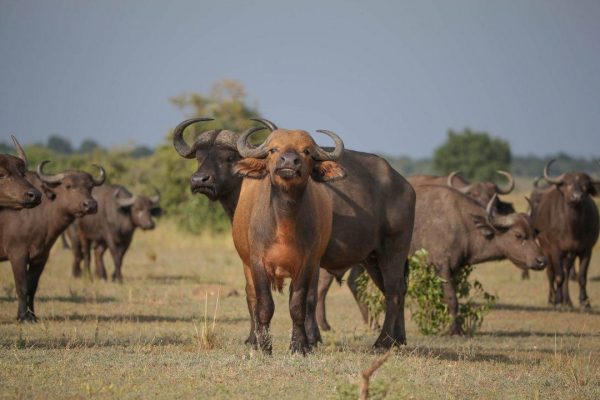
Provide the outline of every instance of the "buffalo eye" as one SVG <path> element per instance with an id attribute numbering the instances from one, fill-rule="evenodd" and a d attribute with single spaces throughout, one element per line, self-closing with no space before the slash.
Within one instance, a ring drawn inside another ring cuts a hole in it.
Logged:
<path id="1" fill-rule="evenodd" d="M 522 240 L 525 239 L 524 235 L 520 233 L 516 233 L 515 235 L 518 240 Z"/>
<path id="2" fill-rule="evenodd" d="M 533 232 L 533 234 L 534 238 L 538 236 L 539 236 L 540 232 L 538 229 L 534 229 Z"/>
<path id="3" fill-rule="evenodd" d="M 277 152 L 278 149 L 276 148 L 271 148 L 269 151 L 269 153 L 274 154 L 276 152 Z"/>
<path id="4" fill-rule="evenodd" d="M 0 179 L 5 179 L 7 176 L 8 175 L 3 172 L 0 172 Z"/>
<path id="5" fill-rule="evenodd" d="M 66 184 L 65 187 L 67 189 L 71 189 L 72 187 L 72 185 L 70 184 Z"/>
<path id="6" fill-rule="evenodd" d="M 308 156 L 309 154 L 310 156 L 310 151 L 309 149 L 305 149 L 303 152 L 304 154 Z"/>
<path id="7" fill-rule="evenodd" d="M 231 155 L 227 157 L 227 162 L 231 162 L 230 163 L 234 161 L 234 156 Z"/>

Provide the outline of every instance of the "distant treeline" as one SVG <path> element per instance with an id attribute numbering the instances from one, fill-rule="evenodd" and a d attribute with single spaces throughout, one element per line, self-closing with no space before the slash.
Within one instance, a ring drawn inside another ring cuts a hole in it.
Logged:
<path id="1" fill-rule="evenodd" d="M 510 165 L 510 170 L 515 177 L 531 178 L 541 176 L 544 167 L 547 162 L 552 159 L 558 160 L 551 167 L 551 174 L 559 174 L 568 171 L 584 171 L 596 176 L 600 176 L 600 165 L 593 159 L 581 157 L 573 157 L 564 153 L 558 153 L 558 154 L 546 156 L 529 155 L 523 156 L 524 155 L 513 156 Z M 402 174 L 408 176 L 419 174 L 441 174 L 441 172 L 435 170 L 434 163 L 432 158 L 412 158 L 408 156 L 398 156 L 382 155 L 389 161 L 392 166 Z"/>

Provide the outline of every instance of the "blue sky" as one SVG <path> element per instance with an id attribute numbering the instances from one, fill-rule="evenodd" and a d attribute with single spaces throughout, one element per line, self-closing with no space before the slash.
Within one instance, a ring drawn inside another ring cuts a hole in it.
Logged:
<path id="1" fill-rule="evenodd" d="M 104 145 L 114 146 L 132 143 L 156 145 L 185 115 L 170 104 L 169 98 L 188 91 L 207 92 L 215 81 L 225 78 L 241 80 L 247 88 L 249 102 L 256 104 L 263 115 L 285 128 L 332 129 L 342 136 L 350 149 L 427 157 L 445 139 L 447 130 L 469 127 L 509 140 L 515 154 L 547 154 L 563 151 L 582 156 L 600 156 L 600 2 L 596 1 L 345 1 L 156 1 L 0 0 L 0 139 L 6 141 L 13 132 L 25 143 L 44 140 L 55 132 L 79 144 L 83 138 L 94 137 Z"/>

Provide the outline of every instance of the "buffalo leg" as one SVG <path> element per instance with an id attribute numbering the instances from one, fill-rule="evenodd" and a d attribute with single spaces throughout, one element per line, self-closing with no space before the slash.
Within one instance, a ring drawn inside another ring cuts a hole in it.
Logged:
<path id="1" fill-rule="evenodd" d="M 401 345 L 406 344 L 406 338 L 404 314 L 404 304 L 407 287 L 407 260 L 409 249 L 412 230 L 410 230 L 396 236 L 386 238 L 384 241 L 383 250 L 378 256 L 378 262 L 383 280 L 385 300 L 386 302 L 386 312 L 381 333 L 374 345 L 377 348 L 388 348 L 393 345 Z"/>
<path id="2" fill-rule="evenodd" d="M 348 277 L 347 284 L 357 304 L 364 322 L 365 324 L 369 324 L 369 316 L 367 306 L 360 300 L 360 296 L 358 292 L 358 288 L 356 280 L 364 272 L 364 268 L 359 265 L 354 265 L 351 270 Z M 378 329 L 374 326 L 372 326 L 373 329 Z M 376 325 L 376 321 L 374 321 L 374 325 Z"/>
<path id="3" fill-rule="evenodd" d="M 306 331 L 309 349 L 316 347 L 319 342 L 322 343 L 320 332 L 316 317 L 316 310 L 318 302 L 318 294 L 320 278 L 320 274 L 326 272 L 326 271 L 318 267 L 313 270 L 310 278 L 306 302 L 305 331 Z"/>
<path id="4" fill-rule="evenodd" d="M 81 246 L 79 240 L 75 238 L 71 238 L 71 249 L 73 256 L 72 273 L 73 277 L 77 278 L 81 276 L 81 263 L 82 259 Z"/>
<path id="5" fill-rule="evenodd" d="M 331 327 L 328 322 L 326 316 L 326 307 L 325 302 L 327 293 L 335 277 L 327 271 L 324 270 L 319 272 L 318 293 L 318 298 L 316 312 L 316 318 L 318 322 L 319 327 L 324 331 L 329 331 Z"/>
<path id="6" fill-rule="evenodd" d="M 320 267 L 315 268 L 305 267 L 300 275 L 296 279 L 292 280 L 290 287 L 289 310 L 292 321 L 292 333 L 290 347 L 291 353 L 298 353 L 305 355 L 309 350 L 308 339 L 305 325 L 307 313 L 307 306 L 308 294 L 310 285 L 318 285 L 318 275 L 313 280 L 313 270 Z M 316 297 L 316 286 L 313 291 L 313 296 Z"/>
<path id="7" fill-rule="evenodd" d="M 548 300 L 549 304 L 555 305 L 559 303 L 559 296 L 557 288 L 560 288 L 557 281 L 557 272 L 559 270 L 561 270 L 561 255 L 558 250 L 554 250 L 548 254 L 548 258 L 549 262 L 546 268 L 549 286 L 549 293 Z M 562 294 L 559 295 L 562 297 Z"/>
<path id="8" fill-rule="evenodd" d="M 580 306 L 587 309 L 592 308 L 588 297 L 586 288 L 587 282 L 587 274 L 589 265 L 591 258 L 591 251 L 589 251 L 580 257 L 579 271 L 578 275 L 579 285 L 580 290 L 579 297 Z"/>
<path id="9" fill-rule="evenodd" d="M 123 279 L 122 274 L 122 270 L 121 272 L 123 258 L 125 253 L 123 249 L 119 247 L 110 246 L 109 249 L 113 258 L 115 269 L 114 273 L 112 275 L 112 281 L 116 281 L 122 283 Z"/>
<path id="10" fill-rule="evenodd" d="M 444 298 L 447 304 L 452 319 L 448 334 L 452 335 L 464 335 L 464 331 L 462 327 L 461 321 L 458 315 L 459 305 L 456 293 L 455 283 L 450 272 L 450 268 L 446 266 L 440 270 L 440 275 L 444 281 L 442 285 L 443 286 Z"/>
<path id="11" fill-rule="evenodd" d="M 575 256 L 573 253 L 569 253 L 564 259 L 562 264 L 563 266 L 563 275 L 562 286 L 559 286 L 562 293 L 562 302 L 564 306 L 572 308 L 573 307 L 569 292 L 569 284 L 571 271 L 574 267 Z"/>
<path id="12" fill-rule="evenodd" d="M 253 347 L 253 348 L 257 348 L 258 343 L 255 332 L 255 326 L 256 300 L 256 292 L 254 284 L 250 267 L 244 264 L 244 272 L 246 279 L 246 288 L 245 286 L 247 304 L 251 322 L 251 326 L 249 335 L 245 342 L 247 344 Z"/>
<path id="13" fill-rule="evenodd" d="M 11 255 L 10 258 L 15 284 L 16 291 L 18 299 L 18 311 L 17 318 L 19 321 L 30 322 L 37 322 L 34 314 L 28 310 L 27 303 L 27 268 L 28 260 L 26 255 Z"/>
<path id="14" fill-rule="evenodd" d="M 80 239 L 81 247 L 81 253 L 83 258 L 84 270 L 87 275 L 90 279 L 92 278 L 91 267 L 91 241 L 85 238 Z"/>
<path id="15" fill-rule="evenodd" d="M 272 341 L 270 333 L 270 323 L 274 313 L 275 308 L 271 291 L 271 283 L 266 274 L 263 266 L 259 264 L 252 265 L 251 272 L 255 288 L 256 300 L 255 325 L 255 333 L 258 344 L 262 351 L 267 354 L 272 354 Z M 302 321 L 302 327 L 304 324 L 304 317 Z"/>
<path id="16" fill-rule="evenodd" d="M 96 276 L 104 280 L 107 280 L 107 274 L 103 259 L 103 256 L 107 248 L 105 243 L 101 242 L 96 242 L 94 245 L 94 250 L 95 272 Z"/>
<path id="17" fill-rule="evenodd" d="M 31 262 L 29 268 L 27 272 L 27 306 L 29 311 L 33 316 L 33 318 L 37 320 L 35 315 L 34 300 L 38 285 L 40 277 L 43 271 L 45 266 L 46 260 L 41 261 Z"/>

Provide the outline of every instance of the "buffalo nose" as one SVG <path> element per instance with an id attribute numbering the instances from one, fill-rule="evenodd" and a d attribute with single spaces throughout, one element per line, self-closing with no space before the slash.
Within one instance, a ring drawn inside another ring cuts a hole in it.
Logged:
<path id="1" fill-rule="evenodd" d="M 300 163 L 300 159 L 298 155 L 294 153 L 289 152 L 282 155 L 281 155 L 279 160 L 280 162 L 281 167 L 287 167 L 291 166 L 295 167 L 299 165 Z"/>
<path id="2" fill-rule="evenodd" d="M 97 209 L 97 202 L 93 199 L 87 199 L 83 201 L 83 206 L 86 212 L 95 212 Z"/>
<path id="3" fill-rule="evenodd" d="M 36 202 L 37 201 L 41 198 L 41 193 L 37 190 L 33 189 L 25 192 L 25 197 L 28 201 L 32 202 Z"/>
<path id="4" fill-rule="evenodd" d="M 192 186 L 203 185 L 212 184 L 213 182 L 213 176 L 202 173 L 194 173 L 191 178 L 191 182 Z"/>
<path id="5" fill-rule="evenodd" d="M 542 268 L 546 266 L 548 262 L 547 258 L 544 256 L 539 256 L 535 258 L 539 268 Z"/>

